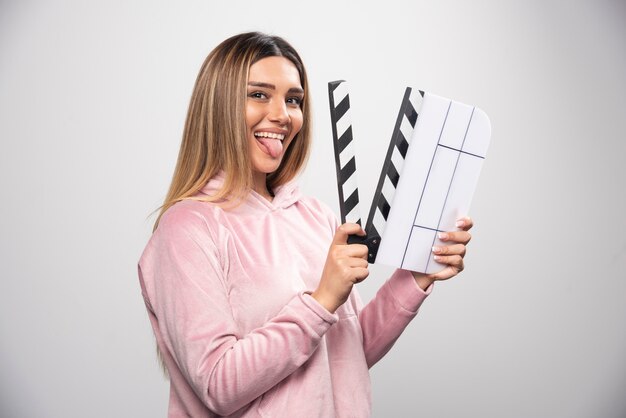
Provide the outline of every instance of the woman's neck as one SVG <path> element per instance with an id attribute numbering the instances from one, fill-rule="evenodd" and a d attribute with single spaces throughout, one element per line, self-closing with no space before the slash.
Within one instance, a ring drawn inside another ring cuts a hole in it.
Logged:
<path id="1" fill-rule="evenodd" d="M 273 200 L 273 196 L 268 189 L 267 184 L 267 174 L 263 173 L 253 173 L 253 190 L 271 202 Z"/>

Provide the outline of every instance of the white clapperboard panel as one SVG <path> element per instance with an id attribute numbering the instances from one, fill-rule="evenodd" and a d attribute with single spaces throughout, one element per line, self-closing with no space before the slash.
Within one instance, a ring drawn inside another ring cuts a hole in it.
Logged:
<path id="1" fill-rule="evenodd" d="M 467 215 L 490 139 L 491 129 L 488 117 L 482 110 L 425 92 L 402 169 L 378 250 L 375 262 L 419 272 L 434 273 L 446 267 L 434 261 L 431 249 L 433 245 L 446 245 L 437 238 L 437 232 L 458 230 L 455 224 L 460 217 Z"/>
<path id="2" fill-rule="evenodd" d="M 467 214 L 489 143 L 491 130 L 488 117 L 480 109 L 408 87 L 403 98 L 365 226 L 366 237 L 351 236 L 347 242 L 367 245 L 369 250 L 368 261 L 420 272 L 433 273 L 446 267 L 434 261 L 431 249 L 433 245 L 444 245 L 437 237 L 438 232 L 457 230 L 455 222 Z M 362 223 L 359 205 L 356 158 L 350 112 L 350 102 L 346 81 L 340 80 L 329 83 L 329 96 L 341 217 L 342 222 Z"/>

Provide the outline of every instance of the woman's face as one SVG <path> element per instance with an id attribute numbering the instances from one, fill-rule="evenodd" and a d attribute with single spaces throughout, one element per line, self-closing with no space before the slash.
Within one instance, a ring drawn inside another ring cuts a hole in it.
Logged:
<path id="1" fill-rule="evenodd" d="M 246 122 L 249 151 L 254 175 L 272 173 L 278 168 L 284 153 L 296 134 L 300 131 L 303 123 L 303 116 L 301 106 L 304 95 L 298 70 L 291 61 L 283 57 L 266 57 L 253 64 L 249 70 L 245 116 Z"/>

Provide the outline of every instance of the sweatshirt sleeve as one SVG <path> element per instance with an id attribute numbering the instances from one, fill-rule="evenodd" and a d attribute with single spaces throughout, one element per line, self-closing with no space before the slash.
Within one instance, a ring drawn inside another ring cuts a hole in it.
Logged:
<path id="1" fill-rule="evenodd" d="M 374 298 L 360 311 L 359 318 L 363 334 L 363 347 L 367 363 L 370 368 L 384 356 L 390 349 L 409 323 L 416 315 L 420 306 L 432 290 L 433 284 L 425 291 L 418 287 L 410 271 L 396 269 L 390 278 L 378 291 Z"/>
<path id="2" fill-rule="evenodd" d="M 416 315 L 420 306 L 434 288 L 432 284 L 424 291 L 417 284 L 410 271 L 397 269 L 378 291 L 374 298 L 364 307 L 356 289 L 353 289 L 351 296 L 354 310 L 358 313 L 359 320 L 363 335 L 363 347 L 368 367 L 372 367 L 377 362 L 388 352 L 409 323 Z M 323 206 L 333 235 L 339 226 L 339 222 L 331 210 Z"/>
<path id="3" fill-rule="evenodd" d="M 192 212 L 174 212 L 163 218 L 154 236 L 153 253 L 140 263 L 140 273 L 146 283 L 147 303 L 156 318 L 163 343 L 175 361 L 178 368 L 197 395 L 209 409 L 220 415 L 229 415 L 251 402 L 299 368 L 315 351 L 323 335 L 337 319 L 336 315 L 330 314 L 305 293 L 298 294 L 273 318 L 260 327 L 245 335 L 240 335 L 229 303 L 227 279 L 224 268 L 224 252 L 217 249 L 226 243 L 216 244 L 203 217 Z"/>

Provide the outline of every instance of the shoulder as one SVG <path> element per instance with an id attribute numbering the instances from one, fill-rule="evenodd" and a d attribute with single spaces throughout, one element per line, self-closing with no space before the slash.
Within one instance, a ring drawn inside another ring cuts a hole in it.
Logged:
<path id="1" fill-rule="evenodd" d="M 169 208 L 162 216 L 155 233 L 169 234 L 185 232 L 201 232 L 208 233 L 217 232 L 221 227 L 223 215 L 223 210 L 214 204 L 206 201 L 187 199 L 176 203 Z"/>
<path id="2" fill-rule="evenodd" d="M 214 249 L 216 253 L 226 253 L 221 249 L 225 248 L 229 233 L 222 223 L 222 210 L 215 205 L 208 202 L 188 199 L 176 203 L 166 210 L 160 219 L 159 224 L 149 241 L 147 247 L 159 251 L 174 247 L 184 248 L 189 245 L 199 246 L 205 250 Z"/>
<path id="3" fill-rule="evenodd" d="M 184 200 L 173 205 L 165 211 L 161 218 L 158 226 L 150 238 L 138 262 L 139 278 L 144 296 L 151 306 L 156 296 L 158 286 L 176 286 L 180 284 L 179 280 L 199 286 L 200 278 L 205 277 L 208 272 L 219 274 L 215 277 L 225 277 L 228 270 L 228 235 L 224 227 L 219 224 L 218 212 L 207 202 Z"/>

